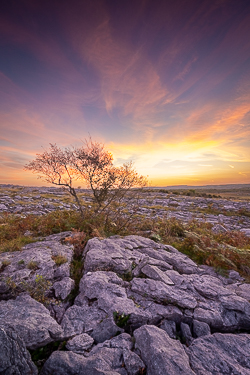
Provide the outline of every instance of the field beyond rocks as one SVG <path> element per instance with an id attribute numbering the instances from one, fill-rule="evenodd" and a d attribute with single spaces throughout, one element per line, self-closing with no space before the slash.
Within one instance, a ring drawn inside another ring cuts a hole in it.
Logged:
<path id="1" fill-rule="evenodd" d="M 62 189 L 1 186 L 0 197 L 0 374 L 41 374 L 136 375 L 195 374 L 199 375 L 222 374 L 250 374 L 250 240 L 250 202 L 248 190 L 217 191 L 148 189 L 141 198 L 138 212 L 132 222 L 119 229 L 116 222 L 105 227 L 100 217 L 94 220 L 91 213 L 92 200 L 89 191 L 81 189 L 79 193 L 89 214 L 82 221 L 70 197 Z"/>

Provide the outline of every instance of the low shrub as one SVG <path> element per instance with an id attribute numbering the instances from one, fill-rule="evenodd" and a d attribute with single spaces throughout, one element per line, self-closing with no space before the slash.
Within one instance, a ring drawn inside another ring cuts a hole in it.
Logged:
<path id="1" fill-rule="evenodd" d="M 38 263 L 35 261 L 31 261 L 27 264 L 27 268 L 31 270 L 36 270 L 40 267 L 38 267 Z"/>
<path id="2" fill-rule="evenodd" d="M 54 261 L 57 266 L 59 266 L 67 262 L 68 261 L 67 257 L 64 256 L 60 254 L 56 255 L 52 255 L 52 257 L 51 257 L 53 261 Z"/>
<path id="3" fill-rule="evenodd" d="M 2 265 L 1 263 L 0 271 L 3 271 L 7 266 L 11 264 L 11 262 L 9 260 L 5 259 L 3 260 L 2 261 Z"/>

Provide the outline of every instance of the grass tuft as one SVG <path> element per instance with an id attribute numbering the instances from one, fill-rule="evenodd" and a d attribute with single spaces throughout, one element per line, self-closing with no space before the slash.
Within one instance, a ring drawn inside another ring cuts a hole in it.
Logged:
<path id="1" fill-rule="evenodd" d="M 52 258 L 57 266 L 59 266 L 67 262 L 68 261 L 67 257 L 64 256 L 60 254 L 56 255 L 53 255 Z"/>

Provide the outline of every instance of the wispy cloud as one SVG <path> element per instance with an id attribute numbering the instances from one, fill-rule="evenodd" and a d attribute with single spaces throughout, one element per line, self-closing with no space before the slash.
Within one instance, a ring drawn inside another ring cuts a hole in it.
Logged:
<path id="1" fill-rule="evenodd" d="M 250 166 L 249 146 L 250 142 L 250 70 L 248 62 L 250 46 L 249 35 L 250 16 L 246 5 L 231 2 L 203 0 L 197 3 L 159 1 L 152 6 L 151 2 L 141 0 L 119 4 L 97 0 L 93 2 L 73 1 L 73 5 L 67 4 L 25 2 L 0 14 L 1 45 L 4 53 L 0 59 L 0 114 L 1 138 L 6 143 L 1 143 L 1 162 L 5 170 L 18 168 L 19 162 L 32 157 L 50 142 L 62 145 L 79 144 L 90 132 L 93 137 L 105 142 L 113 152 L 117 163 L 131 159 L 135 159 L 139 169 L 159 180 L 165 175 L 175 178 L 189 178 L 201 182 L 199 174 L 212 181 L 212 173 L 223 181 L 238 179 L 246 180 Z"/>

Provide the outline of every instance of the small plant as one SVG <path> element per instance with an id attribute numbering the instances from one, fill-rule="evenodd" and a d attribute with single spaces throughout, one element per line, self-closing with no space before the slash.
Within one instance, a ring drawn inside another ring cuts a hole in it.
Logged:
<path id="1" fill-rule="evenodd" d="M 133 278 L 132 272 L 129 270 L 126 271 L 126 272 L 120 275 L 121 278 L 125 281 L 126 281 L 130 282 Z"/>
<path id="2" fill-rule="evenodd" d="M 18 260 L 18 265 L 23 265 L 25 263 L 23 259 L 19 261 Z"/>
<path id="3" fill-rule="evenodd" d="M 156 242 L 160 242 L 161 240 L 161 236 L 160 235 L 156 233 L 152 233 L 150 236 L 150 240 L 151 239 Z"/>
<path id="4" fill-rule="evenodd" d="M 54 261 L 57 266 L 59 266 L 67 262 L 69 260 L 66 257 L 60 254 L 52 256 L 52 260 Z"/>
<path id="5" fill-rule="evenodd" d="M 218 266 L 216 268 L 215 266 L 215 271 L 219 274 L 224 277 L 228 277 L 228 270 L 225 269 Z"/>
<path id="6" fill-rule="evenodd" d="M 28 282 L 24 281 L 21 284 L 22 288 L 30 294 L 30 296 L 39 302 L 45 305 L 47 305 L 50 301 L 46 294 L 52 285 L 50 281 L 46 279 L 41 275 L 36 275 L 36 279 L 32 282 Z"/>
<path id="7" fill-rule="evenodd" d="M 113 314 L 114 320 L 117 326 L 121 328 L 124 328 L 126 325 L 130 317 L 130 314 L 127 314 L 127 315 L 123 313 L 121 314 L 117 311 L 113 312 Z"/>
<path id="8" fill-rule="evenodd" d="M 135 269 L 137 265 L 135 261 L 133 261 L 131 267 L 133 271 Z"/>
<path id="9" fill-rule="evenodd" d="M 12 263 L 8 260 L 6 259 L 5 258 L 2 262 L 0 269 L 0 271 L 3 271 L 7 266 L 11 264 Z"/>
<path id="10" fill-rule="evenodd" d="M 35 363 L 38 368 L 38 370 L 40 370 L 45 362 L 49 357 L 55 350 L 65 350 L 66 342 L 67 341 L 56 341 L 51 343 L 50 343 L 40 348 L 33 350 L 30 351 L 31 357 L 33 362 Z"/>
<path id="11" fill-rule="evenodd" d="M 35 261 L 30 261 L 27 266 L 28 269 L 33 270 L 37 270 L 38 268 L 38 263 Z"/>
<path id="12" fill-rule="evenodd" d="M 45 306 L 49 304 L 51 301 L 46 295 L 51 286 L 52 285 L 50 281 L 46 279 L 41 275 L 36 275 L 36 277 L 34 281 L 23 281 L 19 282 L 15 281 L 10 277 L 6 278 L 5 282 L 11 290 L 14 297 L 21 293 L 25 291 L 25 292 L 29 293 L 30 296 L 39 302 L 45 305 Z"/>

